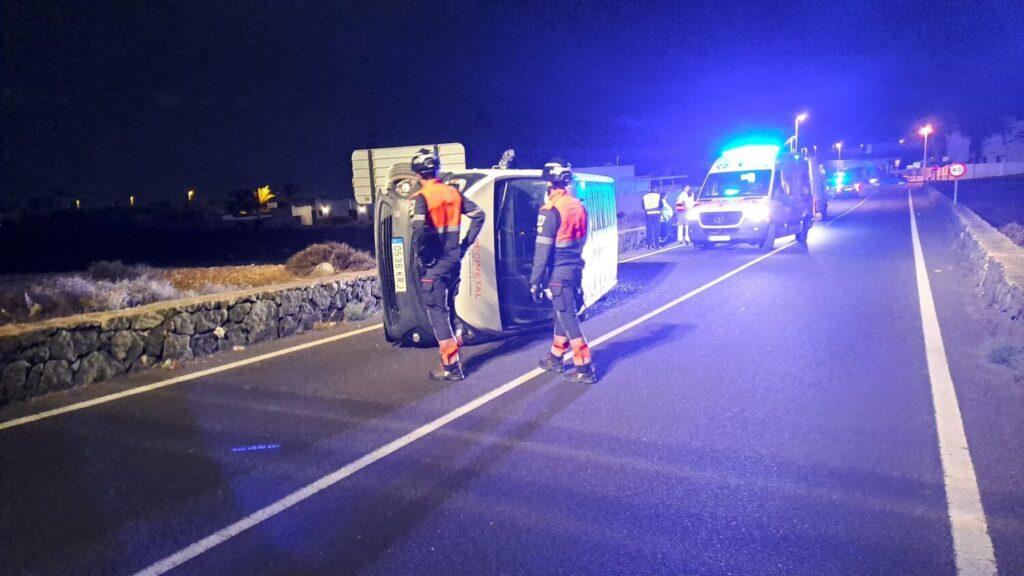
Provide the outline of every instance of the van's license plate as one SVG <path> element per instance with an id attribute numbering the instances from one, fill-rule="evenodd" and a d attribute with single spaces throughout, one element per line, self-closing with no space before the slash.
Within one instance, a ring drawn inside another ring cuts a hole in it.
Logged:
<path id="1" fill-rule="evenodd" d="M 730 241 L 732 236 L 726 235 L 709 235 L 708 239 L 713 242 L 717 242 Z"/>
<path id="2" fill-rule="evenodd" d="M 391 242 L 392 263 L 395 287 L 396 292 L 403 293 L 407 291 L 407 283 L 405 265 L 404 238 L 393 238 Z"/>

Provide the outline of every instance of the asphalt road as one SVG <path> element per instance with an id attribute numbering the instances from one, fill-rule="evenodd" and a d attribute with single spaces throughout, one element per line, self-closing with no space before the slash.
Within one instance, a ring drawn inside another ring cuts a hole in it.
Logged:
<path id="1" fill-rule="evenodd" d="M 620 265 L 620 286 L 585 324 L 601 379 L 595 387 L 565 383 L 558 376 L 529 374 L 549 344 L 545 332 L 466 349 L 468 381 L 441 385 L 426 379 L 435 351 L 389 347 L 378 330 L 0 431 L 0 574 L 134 574 L 170 557 L 169 574 L 890 574 L 953 575 L 956 567 L 920 313 L 906 191 L 883 191 L 813 234 L 808 247 L 792 246 L 767 257 L 752 248 L 674 249 Z M 976 301 L 964 267 L 950 250 L 955 237 L 947 212 L 918 192 L 916 203 L 922 245 L 1000 575 L 1024 574 L 1024 389 L 1007 370 L 990 362 L 992 317 Z M 0 422 L 168 378 L 158 370 L 0 411 Z M 193 372 L 332 335 L 316 333 L 189 366 Z M 421 427 L 488 393 L 506 390 L 440 427 Z M 855 207 L 856 201 L 835 201 L 833 215 Z M 244 530 L 223 530 L 248 516 Z"/>

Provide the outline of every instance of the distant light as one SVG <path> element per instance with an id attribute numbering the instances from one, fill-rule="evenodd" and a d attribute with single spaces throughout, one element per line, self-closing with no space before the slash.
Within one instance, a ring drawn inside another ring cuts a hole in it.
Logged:
<path id="1" fill-rule="evenodd" d="M 192 202 L 194 200 L 195 192 L 194 190 L 188 190 L 187 195 L 188 202 Z"/>
<path id="2" fill-rule="evenodd" d="M 368 209 L 367 210 L 367 206 L 363 205 L 359 205 L 357 208 L 357 212 L 360 214 L 366 214 Z"/>
<path id="3" fill-rule="evenodd" d="M 843 144 L 840 140 L 840 142 L 836 142 L 834 145 L 835 148 L 841 150 L 843 146 Z"/>
<path id="4" fill-rule="evenodd" d="M 331 211 L 331 206 L 329 205 L 320 205 L 320 210 L 323 216 L 329 216 L 329 215 Z"/>
<path id="5" fill-rule="evenodd" d="M 918 133 L 923 136 L 927 136 L 933 133 L 934 129 L 931 124 L 927 124 L 919 129 Z"/>
<path id="6" fill-rule="evenodd" d="M 129 197 L 130 205 L 130 206 L 134 207 L 135 205 L 135 198 L 133 195 Z"/>
<path id="7" fill-rule="evenodd" d="M 79 199 L 76 199 L 75 202 L 76 209 L 80 209 L 81 207 L 81 203 Z"/>
<path id="8" fill-rule="evenodd" d="M 805 111 L 804 113 L 800 113 L 796 118 L 797 123 L 798 122 L 802 122 L 806 120 L 808 116 L 808 115 Z"/>
<path id="9" fill-rule="evenodd" d="M 905 142 L 905 140 L 903 139 L 899 139 L 899 144 L 904 144 Z"/>

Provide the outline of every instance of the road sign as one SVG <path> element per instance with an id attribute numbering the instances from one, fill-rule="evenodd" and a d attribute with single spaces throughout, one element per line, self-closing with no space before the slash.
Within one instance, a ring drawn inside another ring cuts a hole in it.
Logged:
<path id="1" fill-rule="evenodd" d="M 966 166 L 961 163 L 954 163 L 949 165 L 949 173 L 951 177 L 958 178 L 962 176 L 966 173 Z"/>

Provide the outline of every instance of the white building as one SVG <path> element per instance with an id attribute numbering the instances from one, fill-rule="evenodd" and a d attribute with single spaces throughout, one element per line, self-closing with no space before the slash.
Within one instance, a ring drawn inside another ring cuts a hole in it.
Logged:
<path id="1" fill-rule="evenodd" d="M 1024 120 L 1009 120 L 1004 129 L 999 133 L 993 134 L 987 137 L 982 141 L 981 152 L 981 161 L 989 163 L 1024 162 Z"/>

